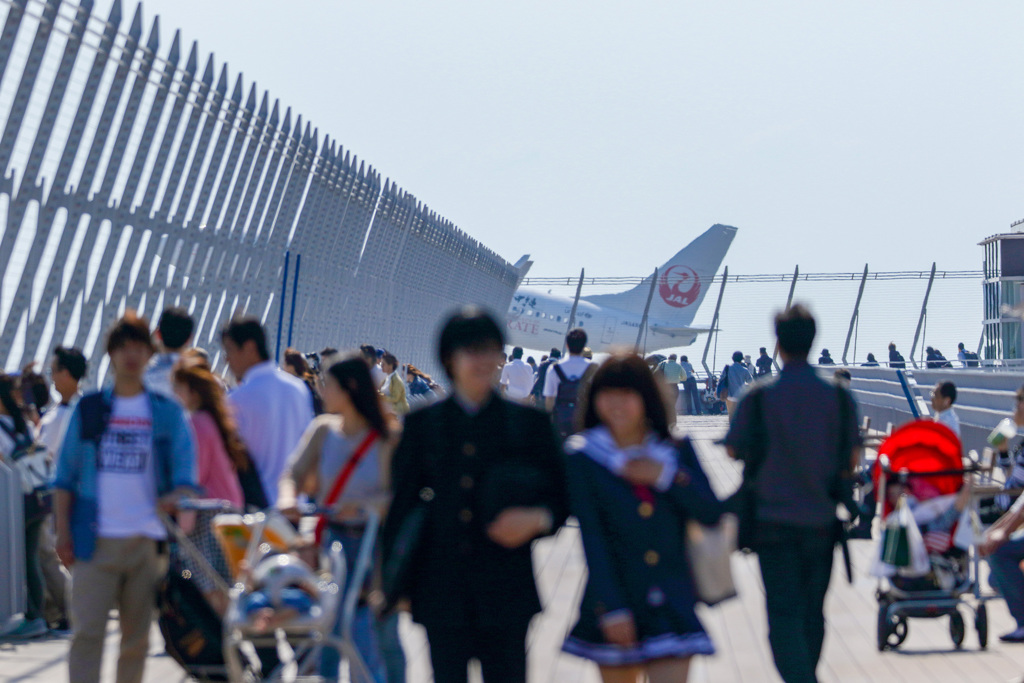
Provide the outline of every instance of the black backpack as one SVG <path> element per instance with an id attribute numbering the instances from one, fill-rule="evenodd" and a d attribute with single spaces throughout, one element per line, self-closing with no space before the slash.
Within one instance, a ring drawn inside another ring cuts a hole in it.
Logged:
<path id="1" fill-rule="evenodd" d="M 729 367 L 727 364 L 723 369 L 718 381 L 716 392 L 716 397 L 724 401 L 728 396 L 728 373 Z"/>
<path id="2" fill-rule="evenodd" d="M 575 433 L 574 422 L 580 387 L 587 372 L 578 377 L 570 379 L 558 364 L 552 366 L 559 379 L 559 383 L 552 413 L 553 424 L 563 440 Z"/>

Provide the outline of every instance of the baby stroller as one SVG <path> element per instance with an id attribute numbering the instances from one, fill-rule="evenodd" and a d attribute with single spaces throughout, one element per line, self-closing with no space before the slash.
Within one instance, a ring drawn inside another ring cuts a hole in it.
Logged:
<path id="1" fill-rule="evenodd" d="M 971 612 L 980 648 L 987 648 L 988 630 L 987 611 L 978 580 L 980 560 L 972 547 L 960 548 L 953 543 L 960 514 L 954 507 L 954 500 L 963 483 L 963 474 L 975 471 L 975 467 L 964 468 L 959 439 L 945 426 L 929 421 L 917 421 L 896 430 L 880 447 L 873 473 L 882 519 L 886 520 L 890 514 L 900 515 L 899 524 L 914 525 L 907 535 L 917 535 L 919 568 L 894 568 L 882 562 L 881 557 L 901 554 L 893 550 L 896 524 L 890 525 L 882 540 L 879 561 L 874 572 L 879 578 L 878 590 L 877 643 L 879 651 L 899 648 L 909 635 L 909 619 L 949 618 L 949 633 L 954 646 L 959 649 L 965 640 L 966 627 L 961 605 Z M 900 493 L 898 502 L 893 502 L 894 493 Z"/>
<path id="2" fill-rule="evenodd" d="M 161 595 L 161 627 L 169 653 L 192 677 L 199 680 L 243 682 L 293 680 L 320 681 L 317 672 L 323 648 L 334 648 L 349 665 L 349 679 L 355 683 L 373 681 L 352 640 L 352 625 L 363 580 L 368 573 L 380 516 L 372 509 L 362 511 L 367 524 L 352 575 L 353 590 L 344 590 L 348 569 L 340 542 L 335 544 L 319 558 L 324 570 L 318 572 L 293 553 L 301 535 L 274 509 L 246 515 L 225 512 L 214 517 L 213 528 L 227 560 L 235 584 L 228 587 L 177 524 L 165 517 L 165 522 L 180 550 L 228 596 L 228 608 L 222 621 L 193 586 L 186 589 L 188 576 L 179 577 L 172 571 Z M 222 501 L 184 501 L 181 509 L 225 509 Z M 340 610 L 342 616 L 340 637 L 331 635 Z M 310 516 L 327 512 L 312 505 L 302 512 Z"/>

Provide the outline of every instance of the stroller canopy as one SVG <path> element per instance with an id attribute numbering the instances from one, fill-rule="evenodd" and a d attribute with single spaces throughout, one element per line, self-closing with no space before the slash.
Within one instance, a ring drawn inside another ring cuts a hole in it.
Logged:
<path id="1" fill-rule="evenodd" d="M 888 457 L 891 471 L 895 474 L 905 470 L 911 473 L 921 473 L 956 470 L 963 468 L 961 442 L 954 432 L 944 425 L 928 420 L 916 420 L 897 429 L 879 448 L 879 458 L 872 470 L 872 476 L 877 490 L 881 473 L 881 459 L 883 455 Z M 956 493 L 962 485 L 963 477 L 961 473 L 945 475 L 909 478 L 907 483 L 911 493 L 919 500 L 926 500 L 941 495 Z"/>

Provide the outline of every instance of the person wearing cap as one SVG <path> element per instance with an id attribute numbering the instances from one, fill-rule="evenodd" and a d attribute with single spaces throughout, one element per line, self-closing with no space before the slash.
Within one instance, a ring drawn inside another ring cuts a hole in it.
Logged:
<path id="1" fill-rule="evenodd" d="M 393 500 L 381 535 L 385 576 L 398 576 L 392 585 L 385 584 L 389 605 L 408 603 L 413 620 L 425 626 L 435 681 L 465 683 L 469 660 L 478 659 L 486 682 L 521 682 L 526 680 L 526 635 L 531 619 L 542 609 L 534 577 L 530 542 L 555 532 L 568 517 L 568 496 L 564 457 L 545 413 L 507 400 L 495 391 L 492 379 L 503 354 L 504 338 L 501 326 L 488 315 L 470 306 L 448 318 L 439 339 L 439 358 L 455 389 L 449 398 L 409 414 L 392 465 Z M 401 540 L 415 536 L 414 549 L 403 557 Z M 389 569 L 401 561 L 408 571 Z"/>

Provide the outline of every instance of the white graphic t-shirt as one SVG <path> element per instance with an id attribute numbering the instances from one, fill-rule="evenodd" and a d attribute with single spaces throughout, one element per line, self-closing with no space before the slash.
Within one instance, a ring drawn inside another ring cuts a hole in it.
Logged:
<path id="1" fill-rule="evenodd" d="M 156 484 L 152 450 L 153 430 L 150 399 L 145 392 L 132 397 L 114 397 L 109 424 L 101 442 L 98 462 L 99 538 L 125 538 L 135 536 L 144 536 L 155 539 L 165 539 L 166 532 L 156 513 Z"/>

